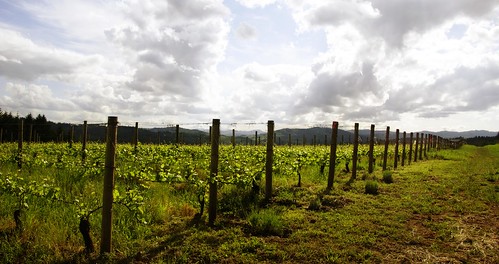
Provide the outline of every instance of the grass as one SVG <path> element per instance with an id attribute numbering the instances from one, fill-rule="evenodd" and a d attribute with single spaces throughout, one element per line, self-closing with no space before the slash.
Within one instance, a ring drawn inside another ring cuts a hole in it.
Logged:
<path id="1" fill-rule="evenodd" d="M 429 151 L 429 160 L 420 161 L 389 171 L 390 178 L 395 179 L 390 185 L 384 179 L 389 174 L 378 166 L 373 174 L 347 185 L 351 175 L 338 170 L 333 191 L 325 195 L 324 190 L 327 179 L 319 173 L 319 168 L 309 167 L 303 169 L 302 187 L 296 187 L 296 179 L 277 176 L 274 183 L 274 195 L 270 203 L 262 203 L 260 199 L 248 195 L 248 190 L 227 186 L 220 189 L 221 209 L 215 226 L 191 225 L 190 221 L 198 209 L 189 194 L 177 188 L 160 184 L 152 186 L 147 197 L 148 225 L 141 224 L 132 219 L 125 208 L 116 208 L 113 253 L 103 258 L 96 253 L 88 256 L 82 253 L 83 248 L 74 213 L 75 208 L 39 201 L 29 201 L 31 207 L 23 212 L 25 232 L 18 234 L 12 232 L 14 224 L 11 214 L 15 198 L 0 193 L 0 263 L 28 262 L 33 263 L 68 262 L 85 263 L 89 262 L 114 263 L 412 263 L 499 263 L 499 180 L 499 145 L 484 147 L 463 146 L 460 150 Z M 92 234 L 98 251 L 100 226 L 100 215 L 91 216 Z M 378 195 L 365 195 L 367 183 L 376 184 Z"/>

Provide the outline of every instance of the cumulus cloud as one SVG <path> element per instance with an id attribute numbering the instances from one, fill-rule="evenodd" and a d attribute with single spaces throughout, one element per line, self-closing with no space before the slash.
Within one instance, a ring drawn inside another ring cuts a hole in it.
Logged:
<path id="1" fill-rule="evenodd" d="M 466 0 L 459 0 L 450 2 L 443 0 L 430 0 L 390 1 L 376 0 L 372 2 L 373 7 L 380 12 L 379 18 L 374 20 L 372 24 L 363 26 L 369 32 L 382 36 L 388 43 L 400 46 L 403 42 L 404 35 L 412 31 L 423 32 L 458 16 L 480 17 L 490 12 L 498 5 L 497 1 L 491 0 L 478 1 Z"/>
<path id="2" fill-rule="evenodd" d="M 167 93 L 176 94 L 186 97 L 197 97 L 201 88 L 200 79 L 214 69 L 218 62 L 223 59 L 226 40 L 229 28 L 225 20 L 229 11 L 219 2 L 200 0 L 194 4 L 181 1 L 143 1 L 135 3 L 129 3 L 122 9 L 133 19 L 123 26 L 118 26 L 106 31 L 107 38 L 123 48 L 128 56 L 128 63 L 135 66 L 135 72 L 132 80 L 126 85 L 132 90 L 159 95 Z"/>
<path id="3" fill-rule="evenodd" d="M 94 56 L 82 56 L 76 53 L 54 48 L 37 45 L 30 40 L 18 33 L 6 28 L 0 28 L 0 35 L 2 35 L 3 41 L 0 41 L 0 76 L 19 80 L 32 81 L 40 77 L 60 75 L 67 75 L 75 72 L 78 68 L 94 63 L 98 58 Z"/>
<path id="4" fill-rule="evenodd" d="M 499 61 L 497 54 L 497 28 L 494 15 L 499 13 L 498 3 L 494 1 L 484 1 L 474 7 L 474 1 L 461 0 L 450 3 L 443 1 L 338 1 L 287 1 L 288 5 L 293 11 L 294 17 L 301 31 L 314 30 L 322 30 L 326 33 L 328 50 L 320 55 L 312 66 L 315 76 L 307 87 L 302 100 L 297 104 L 294 110 L 296 114 L 305 115 L 311 111 L 327 113 L 340 112 L 342 118 L 350 120 L 398 120 L 401 114 L 412 112 L 423 118 L 456 114 L 461 112 L 486 110 L 497 104 L 497 81 L 494 76 L 496 66 Z M 449 30 L 456 30 L 456 24 L 462 29 L 457 39 L 455 34 L 449 34 Z M 487 100 L 478 95 L 488 94 Z"/>
<path id="5" fill-rule="evenodd" d="M 294 124 L 329 122 L 334 118 L 344 122 L 359 121 L 380 122 L 461 116 L 476 112 L 497 114 L 499 63 L 499 2 L 490 0 L 476 1 L 413 0 L 401 1 L 372 0 L 279 0 L 236 0 L 241 6 L 219 0 L 167 1 L 156 0 L 92 1 L 25 1 L 6 4 L 21 10 L 18 14 L 28 15 L 24 21 L 0 18 L 0 104 L 11 109 L 45 109 L 49 112 L 50 105 L 58 105 L 52 112 L 57 116 L 78 118 L 103 119 L 110 114 L 129 119 L 137 118 L 201 122 L 216 117 L 235 122 L 272 119 L 279 123 Z"/>
<path id="6" fill-rule="evenodd" d="M 308 67 L 286 64 L 265 65 L 257 63 L 252 63 L 240 66 L 229 74 L 220 78 L 218 83 L 221 87 L 219 92 L 210 100 L 219 106 L 217 114 L 226 116 L 236 122 L 256 120 L 263 122 L 271 119 L 281 123 L 293 123 L 296 117 L 289 109 L 293 108 L 303 91 L 302 87 L 309 83 L 313 75 Z M 223 102 L 222 106 L 219 102 Z"/>
<path id="7" fill-rule="evenodd" d="M 27 85 L 25 84 L 8 82 L 3 89 L 2 95 L 0 98 L 0 105 L 15 109 L 20 109 L 32 111 L 67 111 L 72 109 L 76 106 L 71 101 L 57 97 L 53 94 L 51 89 L 46 85 L 37 85 L 31 84 Z"/>
<path id="8" fill-rule="evenodd" d="M 374 75 L 372 63 L 365 62 L 359 71 L 342 73 L 337 72 L 333 74 L 327 72 L 318 74 L 311 82 L 308 90 L 308 94 L 295 106 L 302 112 L 307 112 L 311 108 L 315 108 L 320 109 L 325 112 L 330 112 L 335 109 L 343 108 L 345 113 L 347 108 L 349 111 L 354 110 L 361 106 L 371 106 L 382 100 L 383 94 L 377 79 Z"/>
<path id="9" fill-rule="evenodd" d="M 489 13 L 498 5 L 497 1 L 491 0 L 478 1 L 466 0 L 458 0 L 450 2 L 443 0 L 424 0 L 390 1 L 383 0 L 365 1 L 334 0 L 332 1 L 311 1 L 311 3 L 304 1 L 289 1 L 288 3 L 294 11 L 294 16 L 302 29 L 329 26 L 339 26 L 346 23 L 351 24 L 368 36 L 373 37 L 380 37 L 393 46 L 402 47 L 405 34 L 413 31 L 421 33 L 454 18 L 461 16 L 480 17 Z"/>

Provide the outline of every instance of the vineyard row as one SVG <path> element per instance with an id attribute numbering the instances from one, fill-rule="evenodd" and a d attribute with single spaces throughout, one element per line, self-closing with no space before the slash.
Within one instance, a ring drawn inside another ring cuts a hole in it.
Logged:
<path id="1" fill-rule="evenodd" d="M 210 131 L 210 149 L 203 148 L 201 152 L 185 147 L 183 151 L 176 144 L 160 153 L 144 153 L 150 149 L 139 148 L 138 137 L 136 132 L 132 145 L 133 150 L 126 148 L 119 150 L 117 141 L 118 129 L 118 117 L 108 117 L 105 156 L 103 167 L 98 161 L 88 161 L 87 137 L 84 131 L 81 151 L 75 152 L 71 142 L 66 154 L 58 154 L 56 161 L 50 162 L 37 158 L 37 152 L 29 155 L 23 149 L 23 125 L 21 120 L 19 127 L 19 138 L 15 160 L 19 170 L 30 169 L 38 162 L 40 166 L 65 166 L 80 167 L 70 157 L 81 156 L 80 164 L 92 164 L 90 168 L 83 166 L 83 174 L 93 169 L 98 170 L 93 174 L 104 174 L 104 180 L 102 196 L 102 204 L 94 208 L 88 208 L 81 214 L 82 220 L 88 220 L 89 215 L 98 210 L 102 212 L 102 225 L 101 252 L 111 252 L 112 205 L 118 203 L 140 213 L 140 190 L 136 189 L 116 190 L 115 178 L 139 184 L 149 181 L 162 182 L 184 182 L 195 186 L 200 206 L 200 216 L 203 212 L 206 191 L 208 191 L 208 224 L 214 225 L 217 213 L 217 197 L 219 184 L 250 185 L 255 186 L 264 175 L 264 186 L 265 202 L 271 202 L 273 189 L 273 173 L 289 173 L 298 176 L 298 185 L 301 184 L 301 167 L 309 165 L 320 165 L 322 174 L 328 166 L 326 192 L 332 191 L 336 168 L 342 160 L 345 164 L 347 171 L 351 162 L 351 181 L 356 180 L 359 157 L 368 157 L 368 172 L 373 173 L 376 159 L 382 158 L 382 166 L 385 171 L 389 166 L 395 169 L 400 165 L 404 166 L 427 157 L 427 151 L 457 146 L 455 142 L 431 134 L 401 132 L 396 128 L 394 140 L 390 139 L 390 127 L 386 128 L 384 146 L 375 145 L 374 126 L 372 124 L 368 145 L 360 145 L 359 136 L 359 124 L 355 123 L 352 150 L 339 147 L 338 142 L 338 122 L 333 122 L 330 138 L 331 142 L 328 149 L 322 147 L 296 151 L 291 148 L 275 147 L 274 121 L 268 121 L 265 152 L 260 148 L 245 147 L 239 150 L 233 140 L 232 150 L 226 147 L 220 153 L 220 119 L 214 119 Z M 20 189 L 14 178 L 3 179 L 0 187 L 11 192 L 24 192 L 23 196 L 30 194 L 68 203 L 73 203 L 58 194 L 58 188 L 35 187 Z M 128 155 L 134 159 L 125 168 L 116 161 L 124 163 L 122 159 Z M 389 152 L 389 142 L 393 142 L 393 152 Z M 389 165 L 389 158 L 393 158 L 393 165 Z M 205 175 L 201 175 L 201 170 L 206 170 Z M 168 157 L 171 161 L 165 162 Z M 151 157 L 145 159 L 141 156 Z"/>

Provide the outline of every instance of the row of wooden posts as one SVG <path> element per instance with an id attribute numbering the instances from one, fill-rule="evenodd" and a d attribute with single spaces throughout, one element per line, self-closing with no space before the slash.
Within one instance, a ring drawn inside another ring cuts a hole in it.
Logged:
<path id="1" fill-rule="evenodd" d="M 19 127 L 17 131 L 18 135 L 18 138 L 14 138 L 14 134 L 10 133 L 10 138 L 9 142 L 18 141 L 20 137 L 27 136 L 23 141 L 28 143 L 33 142 L 40 142 L 41 135 L 36 132 L 33 128 L 33 124 L 28 125 L 28 134 L 26 136 L 25 131 L 24 119 L 22 117 L 18 123 Z M 292 133 L 287 134 L 287 140 L 281 140 L 281 137 L 274 133 L 274 144 L 279 145 L 307 145 L 307 137 L 303 134 L 300 142 L 300 138 L 296 137 L 292 140 Z M 67 138 L 64 137 L 64 132 L 61 132 L 58 137 L 57 142 L 67 141 L 71 147 L 74 141 L 75 131 L 75 127 L 78 125 L 71 125 L 67 133 Z M 261 145 L 262 143 L 261 137 L 256 130 L 254 133 L 254 139 L 251 137 L 240 138 L 239 143 L 244 144 L 243 140 L 245 139 L 245 145 Z M 175 139 L 171 142 L 175 144 L 180 144 L 184 143 L 184 134 L 180 130 L 180 125 L 176 124 L 175 127 Z M 314 134 L 310 142 L 312 146 L 321 145 L 329 145 L 329 138 L 327 134 L 324 134 L 324 141 L 322 142 L 318 136 Z M 87 121 L 83 121 L 81 134 L 78 140 L 86 144 L 89 137 L 87 132 L 89 126 Z M 139 142 L 139 123 L 135 121 L 135 126 L 131 142 L 135 147 Z M 210 143 L 211 141 L 211 127 L 210 125 L 207 141 L 203 139 L 202 135 L 199 135 L 199 144 Z M 229 143 L 234 146 L 237 144 L 236 139 L 236 130 L 232 128 L 232 136 Z M 342 134 L 341 137 L 341 144 L 345 144 L 345 141 L 351 144 L 352 140 L 350 134 L 346 140 Z M 5 141 L 4 135 L 5 130 L 0 127 L 0 143 Z M 157 132 L 157 143 L 161 145 L 160 132 Z M 373 136 L 368 136 L 365 142 L 369 142 Z M 148 142 L 155 142 L 151 137 Z M 363 139 L 361 135 L 359 138 Z"/>
<path id="2" fill-rule="evenodd" d="M 111 252 L 112 213 L 114 181 L 117 138 L 118 118 L 114 116 L 110 116 L 107 121 L 105 167 L 103 190 L 102 225 L 101 253 Z M 395 133 L 395 157 L 393 162 L 393 168 L 396 169 L 398 165 L 399 155 L 399 142 L 402 141 L 402 148 L 401 165 L 410 164 L 411 160 L 416 161 L 425 157 L 430 149 L 438 149 L 450 147 L 450 141 L 434 135 L 419 133 L 410 133 L 408 139 L 405 130 L 400 141 L 400 134 L 398 128 Z M 274 121 L 267 121 L 267 128 L 266 156 L 265 173 L 265 200 L 270 202 L 272 195 L 272 174 L 274 139 Z M 220 137 L 220 119 L 213 119 L 210 131 L 211 150 L 210 173 L 210 177 L 215 177 L 218 173 L 218 169 Z M 331 191 L 334 183 L 338 132 L 338 122 L 332 122 L 332 132 L 331 136 L 329 168 L 326 192 Z M 209 195 L 208 218 L 209 225 L 214 225 L 216 219 L 218 187 L 216 180 L 209 180 Z M 352 173 L 351 179 L 355 180 L 357 172 L 358 151 L 359 141 L 359 124 L 355 122 L 353 142 Z M 372 174 L 374 167 L 374 139 L 375 125 L 371 125 L 369 145 L 369 166 L 368 171 Z M 388 148 L 390 140 L 390 127 L 386 127 L 386 131 L 383 160 L 383 170 L 387 169 Z M 85 158 L 87 123 L 85 120 L 83 128 L 82 153 L 83 162 Z M 19 153 L 22 153 L 22 120 L 19 125 L 19 139 L 18 147 Z M 138 138 L 138 130 L 137 128 L 132 142 L 137 148 Z M 22 160 L 19 156 L 18 164 L 21 169 L 22 164 Z M 409 146 L 408 157 L 406 150 L 407 145 Z M 138 128 L 138 122 L 135 127 Z"/>

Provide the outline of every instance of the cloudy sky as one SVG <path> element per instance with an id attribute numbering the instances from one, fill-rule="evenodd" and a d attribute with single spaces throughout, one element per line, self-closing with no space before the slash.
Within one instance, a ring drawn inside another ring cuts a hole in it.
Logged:
<path id="1" fill-rule="evenodd" d="M 0 109 L 22 115 L 43 113 L 50 120 L 61 122 L 105 121 L 108 115 L 116 115 L 122 123 L 141 122 L 145 124 L 204 123 L 219 117 L 223 123 L 264 122 L 274 119 L 277 127 L 292 126 L 306 127 L 338 120 L 342 124 L 360 123 L 366 127 L 373 123 L 380 127 L 388 125 L 405 130 L 469 130 L 476 129 L 499 130 L 499 0 L 487 0 L 201 0 L 0 0 Z"/>

